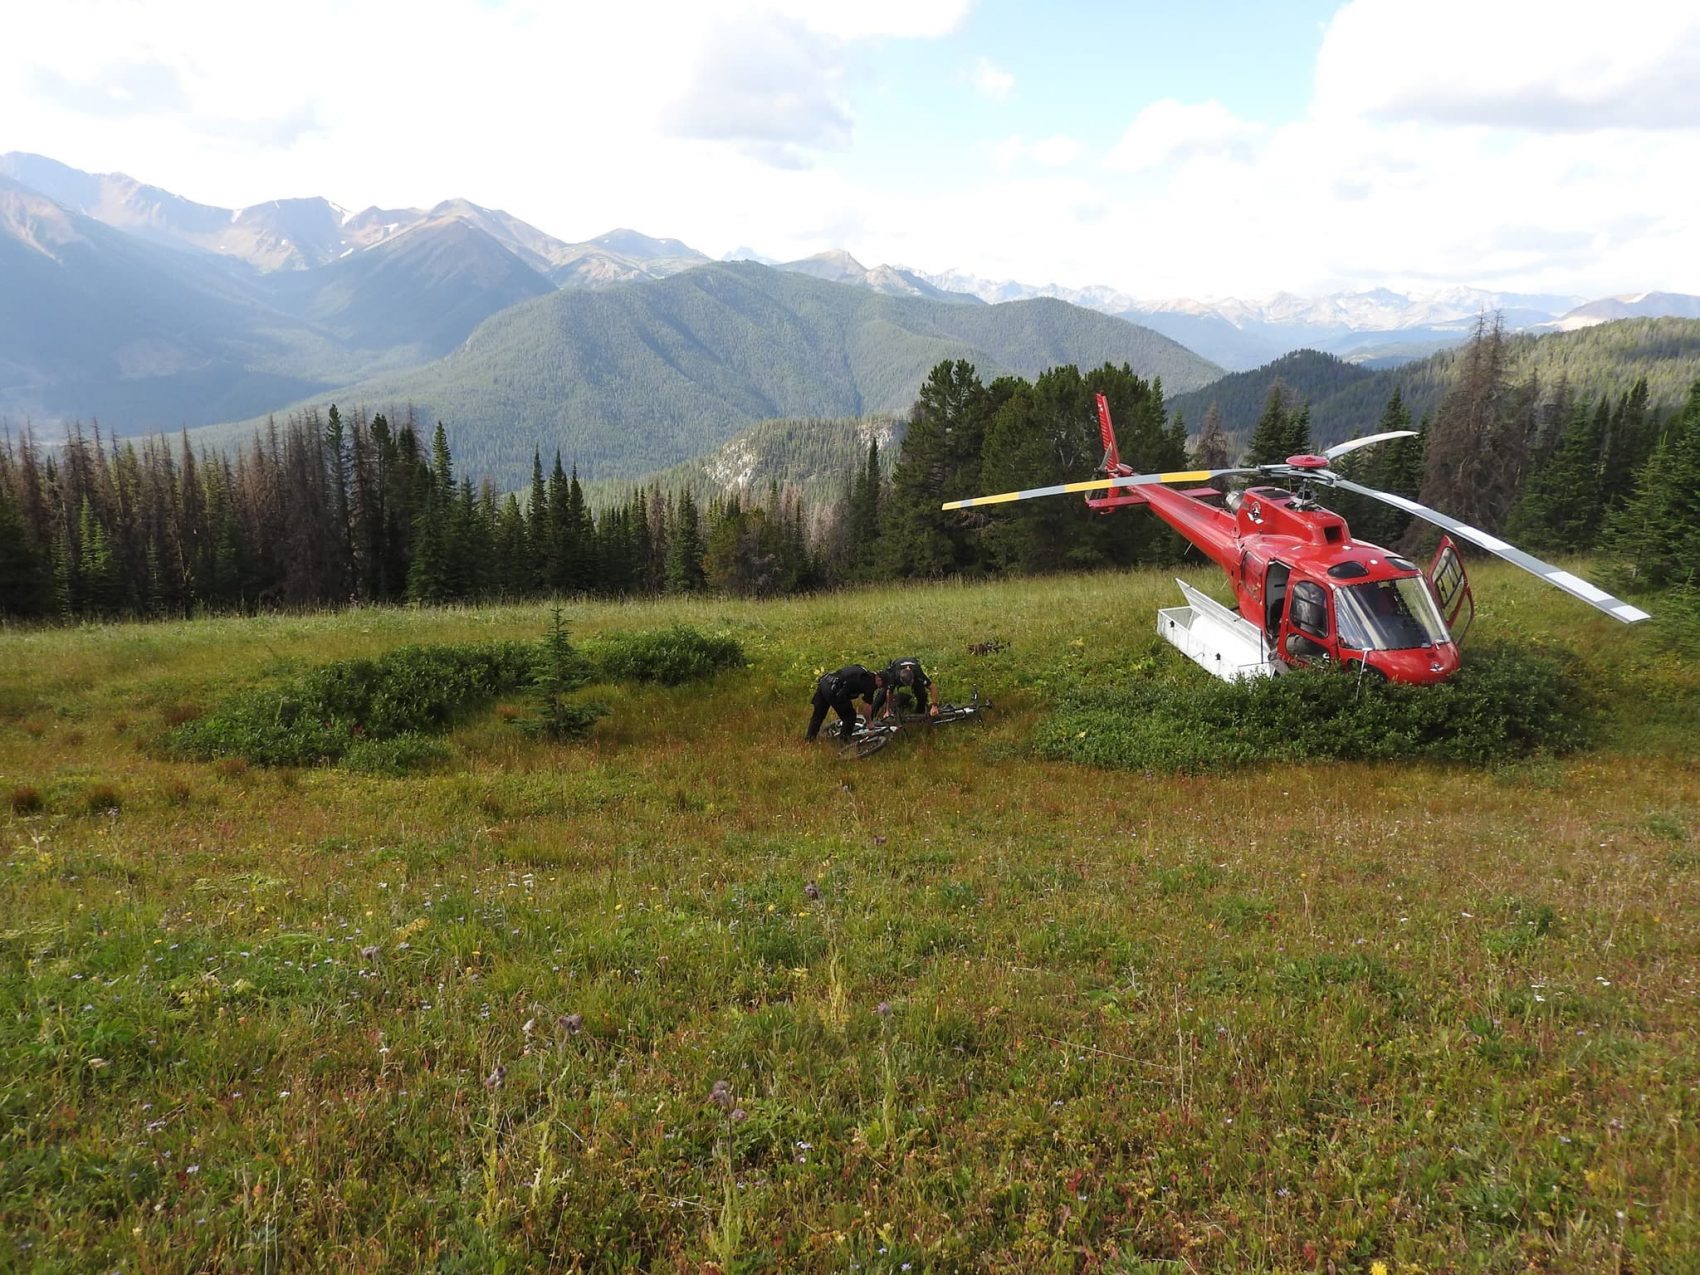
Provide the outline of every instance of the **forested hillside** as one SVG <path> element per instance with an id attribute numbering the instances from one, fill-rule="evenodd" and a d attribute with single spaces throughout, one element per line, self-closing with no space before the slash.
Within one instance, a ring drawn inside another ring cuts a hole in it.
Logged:
<path id="1" fill-rule="evenodd" d="M 1169 395 L 1170 410 L 1182 414 L 1190 432 L 1196 434 L 1211 403 L 1217 404 L 1229 439 L 1240 447 L 1249 439 L 1273 385 L 1279 379 L 1297 404 L 1309 403 L 1311 439 L 1320 448 L 1369 430 L 1396 387 L 1415 421 L 1433 412 L 1459 377 L 1464 351 L 1461 347 L 1394 369 L 1371 371 L 1318 351 L 1297 351 L 1255 371 L 1231 374 L 1205 388 Z M 1549 402 L 1558 397 L 1585 399 L 1614 396 L 1644 378 L 1651 408 L 1670 408 L 1680 403 L 1700 369 L 1700 319 L 1626 319 L 1564 333 L 1505 334 L 1506 374 L 1536 400 Z"/>
<path id="2" fill-rule="evenodd" d="M 125 234 L 67 210 L 0 176 L 0 415 L 54 419 L 63 414 L 92 418 L 148 421 L 169 428 L 215 421 L 309 393 L 364 366 L 306 323 L 278 310 L 232 272 Z"/>
<path id="3" fill-rule="evenodd" d="M 929 368 L 946 359 L 969 359 L 983 375 L 1035 376 L 1053 365 L 1119 363 L 1175 389 L 1195 388 L 1215 378 L 1220 370 L 1164 337 L 1117 319 L 1046 298 L 986 307 L 883 295 L 743 262 L 706 266 L 661 280 L 595 292 L 557 292 L 488 319 L 455 353 L 426 367 L 367 380 L 319 399 L 376 411 L 411 404 L 422 419 L 445 421 L 461 463 L 509 490 L 525 482 L 535 449 L 560 450 L 586 479 L 634 476 L 705 454 L 751 422 L 786 417 L 844 418 L 908 410 Z M 195 433 L 195 445 L 223 446 L 250 438 L 257 421 Z"/>
<path id="4" fill-rule="evenodd" d="M 843 496 L 847 474 L 864 465 L 869 444 L 876 444 L 886 470 L 894 459 L 907 424 L 899 416 L 851 419 L 793 419 L 758 422 L 709 454 L 638 478 L 596 480 L 583 483 L 586 499 L 597 508 L 627 500 L 633 487 L 657 487 L 669 495 L 688 490 L 700 496 L 738 492 L 761 493 L 771 486 L 800 491 L 812 504 Z"/>

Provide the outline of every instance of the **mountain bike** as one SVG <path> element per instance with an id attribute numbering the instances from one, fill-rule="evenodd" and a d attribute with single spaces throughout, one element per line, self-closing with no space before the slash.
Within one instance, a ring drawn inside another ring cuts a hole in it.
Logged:
<path id="1" fill-rule="evenodd" d="M 902 728 L 914 726 L 939 726 L 980 718 L 992 704 L 981 700 L 976 687 L 966 705 L 941 703 L 938 717 L 925 712 L 906 712 L 893 719 L 880 719 L 848 740 L 844 740 L 842 722 L 836 721 L 824 728 L 823 734 L 830 739 L 842 741 L 839 751 L 840 758 L 853 759 L 865 757 L 886 747 Z"/>

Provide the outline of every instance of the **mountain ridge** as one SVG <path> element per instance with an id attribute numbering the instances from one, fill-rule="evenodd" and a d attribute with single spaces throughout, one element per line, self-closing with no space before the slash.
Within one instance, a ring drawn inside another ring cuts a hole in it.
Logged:
<path id="1" fill-rule="evenodd" d="M 529 473 L 533 450 L 559 448 L 588 477 L 626 477 L 698 456 L 756 421 L 781 418 L 845 418 L 906 411 L 926 375 L 941 359 L 968 358 L 988 376 L 1008 372 L 1031 376 L 1057 363 L 1130 363 L 1138 373 L 1185 389 L 1215 380 L 1221 370 L 1153 332 L 1049 298 L 995 307 L 896 297 L 743 262 L 709 264 L 663 279 L 598 291 L 556 291 L 492 315 L 449 355 L 428 365 L 334 388 L 293 407 L 361 404 L 374 411 L 409 402 L 427 419 L 447 422 L 456 455 L 503 485 L 518 486 Z M 248 419 L 196 434 L 212 446 L 245 441 L 257 423 Z"/>

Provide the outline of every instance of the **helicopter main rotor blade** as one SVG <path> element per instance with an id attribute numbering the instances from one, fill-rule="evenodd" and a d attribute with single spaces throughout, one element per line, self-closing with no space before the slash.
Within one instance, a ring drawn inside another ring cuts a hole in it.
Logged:
<path id="1" fill-rule="evenodd" d="M 1392 505 L 1489 551 L 1625 623 L 1633 623 L 1651 618 L 1648 613 L 1615 597 L 1587 581 L 1521 550 L 1490 534 L 1414 501 L 1353 482 L 1327 471 L 1318 471 L 1311 476 L 1334 486 Z"/>
<path id="2" fill-rule="evenodd" d="M 1003 493 L 948 502 L 940 506 L 944 510 L 961 509 L 1054 495 L 1147 485 L 1174 483 L 1205 482 L 1218 477 L 1261 473 L 1258 469 L 1233 468 L 1229 469 L 1177 471 L 1103 478 Z"/>
<path id="3" fill-rule="evenodd" d="M 1331 461 L 1350 452 L 1371 444 L 1393 439 L 1416 436 L 1417 431 L 1409 430 L 1385 432 L 1349 440 L 1326 449 L 1321 455 Z"/>

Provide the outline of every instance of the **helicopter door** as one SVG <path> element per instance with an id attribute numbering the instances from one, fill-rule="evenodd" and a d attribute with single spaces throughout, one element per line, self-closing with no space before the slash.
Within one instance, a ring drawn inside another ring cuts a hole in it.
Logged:
<path id="1" fill-rule="evenodd" d="M 1335 642 L 1329 614 L 1327 591 L 1313 581 L 1301 580 L 1292 586 L 1286 622 L 1281 631 L 1279 650 L 1288 663 L 1307 664 L 1327 660 L 1334 651 Z"/>
<path id="2" fill-rule="evenodd" d="M 1475 611 L 1472 591 L 1456 545 L 1449 536 L 1443 534 L 1428 574 L 1429 581 L 1454 642 L 1459 644 L 1473 622 Z M 1464 618 L 1461 627 L 1459 621 L 1461 614 Z"/>
<path id="3" fill-rule="evenodd" d="M 1272 644 L 1278 639 L 1283 616 L 1286 610 L 1287 589 L 1291 568 L 1286 564 L 1276 561 L 1269 564 L 1265 578 L 1264 605 L 1265 609 L 1265 630 Z"/>

